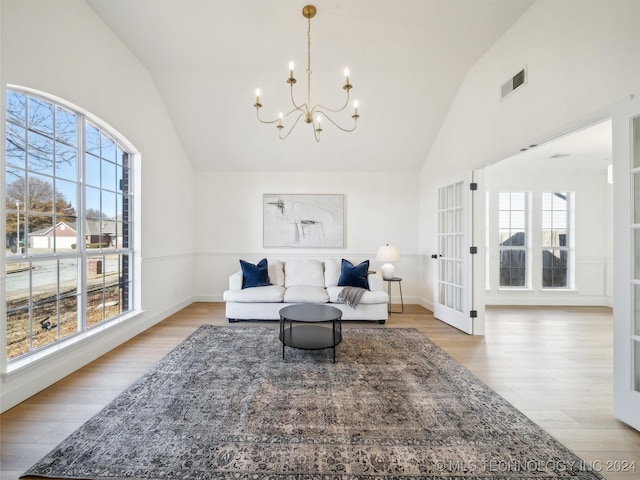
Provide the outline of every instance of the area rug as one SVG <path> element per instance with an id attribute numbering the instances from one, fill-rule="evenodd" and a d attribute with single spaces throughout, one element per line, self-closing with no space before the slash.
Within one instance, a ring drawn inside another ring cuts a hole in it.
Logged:
<path id="1" fill-rule="evenodd" d="M 277 329 L 263 326 L 243 327 L 202 326 L 142 377 L 23 475 L 80 479 L 379 479 L 383 478 L 468 479 L 601 479 L 602 477 L 415 329 L 345 328 L 334 365 L 331 350 L 309 351 L 287 348 L 284 361 Z"/>

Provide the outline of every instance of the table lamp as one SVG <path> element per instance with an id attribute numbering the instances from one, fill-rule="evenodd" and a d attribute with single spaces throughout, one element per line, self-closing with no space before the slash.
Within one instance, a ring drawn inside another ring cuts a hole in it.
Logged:
<path id="1" fill-rule="evenodd" d="M 389 262 L 394 262 L 399 260 L 400 258 L 399 252 L 395 246 L 389 245 L 388 244 L 384 246 L 380 246 L 377 253 L 376 260 L 385 263 L 381 266 L 381 270 L 383 279 L 388 280 L 393 278 L 395 270 L 395 267 Z"/>

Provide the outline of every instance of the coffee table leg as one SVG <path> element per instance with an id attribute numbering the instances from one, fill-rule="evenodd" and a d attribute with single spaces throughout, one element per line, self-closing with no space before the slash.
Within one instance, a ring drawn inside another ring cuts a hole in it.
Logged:
<path id="1" fill-rule="evenodd" d="M 282 343 L 282 355 L 283 361 L 285 358 L 285 326 L 284 321 L 285 323 L 284 317 L 280 316 L 280 336 Z"/>
<path id="2" fill-rule="evenodd" d="M 335 318 L 332 323 L 333 323 L 333 362 L 335 365 L 336 359 L 336 323 Z"/>

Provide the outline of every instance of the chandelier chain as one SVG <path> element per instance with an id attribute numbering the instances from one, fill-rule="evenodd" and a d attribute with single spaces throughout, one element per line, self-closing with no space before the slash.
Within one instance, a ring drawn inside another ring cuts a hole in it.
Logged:
<path id="1" fill-rule="evenodd" d="M 307 82 L 307 102 L 308 108 L 311 108 L 311 76 L 312 72 L 311 67 L 311 18 L 308 18 L 308 29 L 307 36 L 308 42 L 307 57 L 308 59 L 307 64 L 307 68 L 306 72 L 308 81 Z"/>

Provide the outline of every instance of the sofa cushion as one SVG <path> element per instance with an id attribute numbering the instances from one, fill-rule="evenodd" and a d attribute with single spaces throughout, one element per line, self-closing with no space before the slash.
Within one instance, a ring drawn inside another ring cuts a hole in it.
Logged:
<path id="1" fill-rule="evenodd" d="M 257 287 L 239 290 L 228 290 L 224 292 L 223 297 L 224 301 L 228 302 L 249 303 L 273 303 L 282 302 L 284 297 L 284 287 L 275 285 L 271 285 L 267 286 Z"/>
<path id="2" fill-rule="evenodd" d="M 271 284 L 275 285 L 284 286 L 285 282 L 283 263 L 279 260 L 269 259 L 268 264 L 268 272 Z"/>
<path id="3" fill-rule="evenodd" d="M 285 274 L 285 287 L 300 286 L 309 286 L 324 287 L 324 275 L 322 262 L 315 260 L 295 260 L 285 262 L 284 268 Z"/>
<path id="4" fill-rule="evenodd" d="M 337 259 L 327 259 L 325 262 L 325 287 L 336 286 L 338 282 L 341 272 L 341 261 Z"/>
<path id="5" fill-rule="evenodd" d="M 389 298 L 387 293 L 383 291 L 365 291 L 362 296 L 359 303 L 362 304 L 370 304 L 387 303 Z M 329 302 L 334 303 L 339 303 L 338 298 L 340 291 L 345 287 L 339 286 L 334 286 L 330 287 L 327 287 L 326 291 L 327 291 L 329 298 Z"/>
<path id="6" fill-rule="evenodd" d="M 338 286 L 350 286 L 363 288 L 368 290 L 369 286 L 367 278 L 369 267 L 369 259 L 355 266 L 346 259 L 342 259 L 341 272 L 338 282 Z"/>
<path id="7" fill-rule="evenodd" d="M 243 282 L 242 287 L 243 289 L 263 286 L 267 286 L 271 284 L 268 273 L 268 266 L 267 259 L 265 257 L 255 265 L 240 259 L 240 263 L 243 275 Z"/>
<path id="8" fill-rule="evenodd" d="M 285 289 L 284 296 L 284 301 L 288 303 L 327 303 L 329 300 L 329 295 L 324 287 L 303 285 L 299 286 L 292 286 Z"/>

